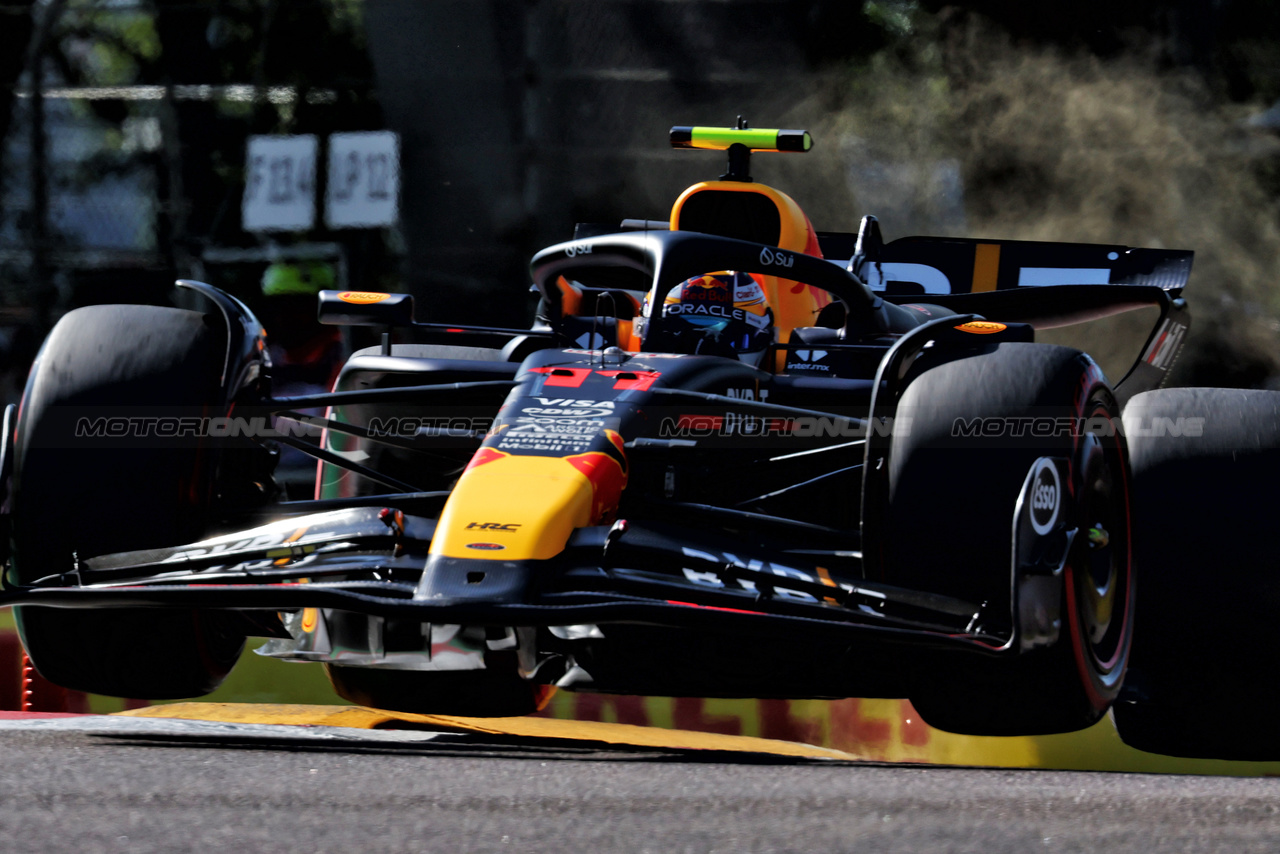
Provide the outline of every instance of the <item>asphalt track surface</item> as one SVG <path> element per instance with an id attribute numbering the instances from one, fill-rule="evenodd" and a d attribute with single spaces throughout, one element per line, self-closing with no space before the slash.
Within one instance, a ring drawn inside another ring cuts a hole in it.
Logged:
<path id="1" fill-rule="evenodd" d="M 506 737 L 492 734 L 268 726 L 233 729 L 206 722 L 178 731 L 121 724 L 96 732 L 55 721 L 36 728 L 6 723 L 0 730 L 4 761 L 0 763 L 0 850 L 20 852 L 214 851 L 365 852 L 726 852 L 947 851 L 988 853 L 1041 851 L 1274 851 L 1280 848 L 1280 779 L 892 766 L 725 751 L 695 751 Z"/>

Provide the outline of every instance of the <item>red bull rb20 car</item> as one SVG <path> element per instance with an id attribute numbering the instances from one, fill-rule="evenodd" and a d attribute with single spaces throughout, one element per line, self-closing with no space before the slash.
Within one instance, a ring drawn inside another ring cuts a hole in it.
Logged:
<path id="1" fill-rule="evenodd" d="M 1070 731 L 1094 724 L 1120 695 L 1135 634 L 1135 511 L 1139 491 L 1121 418 L 1125 403 L 1162 383 L 1188 328 L 1183 299 L 1192 253 L 1113 246 L 931 238 L 883 242 L 871 216 L 852 234 L 817 232 L 793 199 L 748 177 L 751 152 L 808 150 L 807 132 L 675 127 L 673 145 L 729 152 L 728 173 L 685 190 L 667 220 L 580 227 L 574 239 L 537 253 L 530 269 L 542 303 L 530 330 L 417 323 L 409 295 L 324 291 L 320 320 L 390 329 L 409 340 L 355 353 L 328 394 L 275 394 L 261 326 L 239 300 L 200 282 L 178 283 L 197 307 L 95 306 L 69 313 L 50 334 L 3 434 L 12 545 L 5 587 L 32 662 L 49 681 L 84 691 L 147 698 L 193 697 L 216 688 L 250 637 L 270 638 L 259 652 L 282 660 L 322 662 L 341 696 L 380 708 L 476 715 L 528 714 L 557 690 L 713 697 L 909 697 L 928 723 L 961 733 L 1006 734 Z M 1085 352 L 1035 342 L 1036 329 L 1154 305 L 1161 315 L 1132 371 L 1113 385 Z M 272 485 L 274 446 L 300 447 L 322 461 L 316 499 L 281 501 Z"/>

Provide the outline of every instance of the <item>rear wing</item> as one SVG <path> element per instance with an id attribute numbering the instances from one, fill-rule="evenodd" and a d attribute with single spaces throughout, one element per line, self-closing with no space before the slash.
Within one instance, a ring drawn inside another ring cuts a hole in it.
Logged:
<path id="1" fill-rule="evenodd" d="M 910 237 L 883 244 L 875 217 L 864 217 L 857 235 L 818 234 L 825 258 L 838 261 L 848 257 L 847 268 L 892 303 L 920 301 L 942 305 L 955 311 L 1027 324 L 1040 329 L 1079 323 L 1134 309 L 1155 306 L 1160 313 L 1136 362 L 1114 388 L 1121 405 L 1135 394 L 1164 385 L 1186 339 L 1191 317 L 1181 293 L 1189 281 L 1194 252 L 1183 250 L 1148 249 L 1114 245 L 925 237 Z"/>
<path id="2" fill-rule="evenodd" d="M 907 237 L 886 244 L 881 241 L 879 227 L 874 217 L 865 217 L 858 234 L 818 234 L 824 256 L 830 260 L 848 260 L 849 268 L 874 290 L 890 295 L 924 296 L 975 293 L 1068 285 L 1126 285 L 1159 288 L 1176 297 L 1188 283 L 1194 252 L 1182 250 L 1150 249 L 1113 245 L 927 237 Z"/>

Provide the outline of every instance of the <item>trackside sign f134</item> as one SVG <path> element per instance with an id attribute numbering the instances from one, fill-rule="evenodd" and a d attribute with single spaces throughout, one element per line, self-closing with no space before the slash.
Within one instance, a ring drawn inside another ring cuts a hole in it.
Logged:
<path id="1" fill-rule="evenodd" d="M 388 131 L 334 133 L 327 138 L 327 170 L 325 174 L 324 224 L 330 229 L 387 227 L 397 223 L 400 179 L 398 134 Z M 245 231 L 306 231 L 316 225 L 318 138 L 314 135 L 249 137 L 247 148 L 245 190 L 242 202 L 242 223 Z"/>

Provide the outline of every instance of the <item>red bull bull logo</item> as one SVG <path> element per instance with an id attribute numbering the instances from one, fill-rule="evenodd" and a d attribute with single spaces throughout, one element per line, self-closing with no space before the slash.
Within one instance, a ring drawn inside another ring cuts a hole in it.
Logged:
<path id="1" fill-rule="evenodd" d="M 593 525 L 609 521 L 616 510 L 628 478 L 628 463 L 623 447 L 623 439 L 616 431 L 606 430 L 604 434 L 608 440 L 607 450 L 590 452 L 566 457 L 565 461 L 586 476 L 591 485 L 593 496 L 591 515 Z"/>

